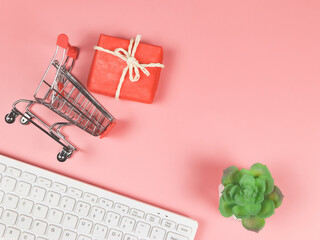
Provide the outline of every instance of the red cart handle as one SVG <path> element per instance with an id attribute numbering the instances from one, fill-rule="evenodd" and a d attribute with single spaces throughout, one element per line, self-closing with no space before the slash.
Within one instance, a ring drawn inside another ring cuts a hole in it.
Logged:
<path id="1" fill-rule="evenodd" d="M 57 45 L 62 48 L 67 49 L 67 54 L 70 58 L 77 59 L 78 51 L 78 49 L 77 48 L 70 45 L 69 43 L 69 39 L 67 35 L 65 34 L 60 34 L 57 39 Z"/>
<path id="2" fill-rule="evenodd" d="M 101 132 L 100 139 L 106 137 L 106 136 L 116 124 L 116 122 L 112 121 L 114 122 L 111 122 L 109 126 L 107 128 L 102 134 Z"/>

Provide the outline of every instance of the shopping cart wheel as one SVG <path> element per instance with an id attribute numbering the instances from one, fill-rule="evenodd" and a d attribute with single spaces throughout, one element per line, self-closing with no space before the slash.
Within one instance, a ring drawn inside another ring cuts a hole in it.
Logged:
<path id="1" fill-rule="evenodd" d="M 5 116 L 5 119 L 6 123 L 11 124 L 15 121 L 16 117 L 17 116 L 15 112 L 11 111 L 10 113 Z"/>
<path id="2" fill-rule="evenodd" d="M 63 162 L 67 160 L 68 157 L 69 159 L 70 155 L 71 157 L 72 151 L 68 149 L 62 149 L 62 151 L 58 153 L 57 158 L 57 159 L 59 162 Z"/>
<path id="3" fill-rule="evenodd" d="M 62 151 L 60 152 L 59 152 L 57 156 L 57 160 L 60 162 L 62 162 L 66 161 L 67 157 L 68 158 L 67 154 Z"/>

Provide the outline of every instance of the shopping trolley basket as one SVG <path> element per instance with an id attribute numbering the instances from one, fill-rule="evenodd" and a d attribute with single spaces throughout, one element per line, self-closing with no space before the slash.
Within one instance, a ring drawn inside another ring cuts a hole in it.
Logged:
<path id="1" fill-rule="evenodd" d="M 18 116 L 21 115 L 20 123 L 25 124 L 31 123 L 37 127 L 57 142 L 62 145 L 63 149 L 57 154 L 57 159 L 62 162 L 69 158 L 76 149 L 65 137 L 60 131 L 62 127 L 69 125 L 75 125 L 93 135 L 103 137 L 108 133 L 115 124 L 115 120 L 113 116 L 98 103 L 93 97 L 80 83 L 74 76 L 70 73 L 78 54 L 78 49 L 70 45 L 68 38 L 65 34 L 59 34 L 57 41 L 57 45 L 55 53 L 39 84 L 34 95 L 34 100 L 20 99 L 13 103 L 13 107 L 11 112 L 5 116 L 6 123 L 13 123 Z M 48 108 L 66 120 L 66 121 L 49 124 L 42 120 L 35 113 L 31 111 L 31 107 L 36 104 L 40 104 Z M 16 105 L 23 102 L 26 106 L 24 111 L 19 111 Z"/>

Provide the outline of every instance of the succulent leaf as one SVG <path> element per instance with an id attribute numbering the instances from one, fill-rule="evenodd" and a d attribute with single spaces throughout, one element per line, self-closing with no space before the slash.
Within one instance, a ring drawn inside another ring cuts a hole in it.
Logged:
<path id="1" fill-rule="evenodd" d="M 273 215 L 275 210 L 275 206 L 274 201 L 266 199 L 268 200 L 264 200 L 261 204 L 261 209 L 259 213 L 258 214 L 259 217 L 263 218 L 267 218 Z"/>
<path id="2" fill-rule="evenodd" d="M 258 177 L 262 175 L 265 175 L 269 177 L 272 177 L 270 172 L 266 165 L 264 165 L 260 163 L 256 163 L 254 164 L 250 167 L 250 171 L 253 173 L 254 177 Z"/>
<path id="3" fill-rule="evenodd" d="M 269 177 L 265 175 L 260 175 L 262 176 L 257 177 L 265 181 L 266 185 L 266 187 L 265 194 L 267 195 L 271 193 L 273 191 L 274 187 L 274 179 L 271 177 Z"/>
<path id="4" fill-rule="evenodd" d="M 240 206 L 244 206 L 248 204 L 248 201 L 239 193 L 240 194 L 236 194 L 234 198 L 235 203 L 239 205 Z"/>
<path id="5" fill-rule="evenodd" d="M 258 214 L 260 212 L 261 208 L 261 204 L 251 204 L 250 207 L 250 211 L 252 216 L 254 216 Z"/>
<path id="6" fill-rule="evenodd" d="M 231 197 L 229 193 L 230 189 L 235 185 L 232 184 L 228 184 L 230 185 L 227 185 L 224 189 L 222 193 L 222 196 L 227 204 L 233 204 L 234 202 L 233 198 Z"/>
<path id="7" fill-rule="evenodd" d="M 266 189 L 266 182 L 260 178 L 256 178 L 255 180 L 255 184 L 258 189 L 258 192 L 265 193 Z"/>
<path id="8" fill-rule="evenodd" d="M 219 201 L 219 210 L 222 216 L 227 217 L 229 217 L 233 215 L 232 210 L 232 205 L 227 204 L 227 203 L 222 196 Z"/>
<path id="9" fill-rule="evenodd" d="M 237 205 L 232 208 L 232 212 L 235 217 L 239 219 L 244 219 L 250 217 L 251 214 L 250 207 L 249 205 L 241 206 Z"/>
<path id="10" fill-rule="evenodd" d="M 273 192 L 267 197 L 268 199 L 273 201 L 276 209 L 277 208 L 282 204 L 282 202 L 284 196 L 279 188 L 275 185 L 274 188 Z"/>
<path id="11" fill-rule="evenodd" d="M 248 218 L 242 220 L 242 225 L 248 230 L 253 231 L 257 233 L 264 227 L 265 223 L 265 219 L 261 218 L 257 216 L 252 216 Z"/>
<path id="12" fill-rule="evenodd" d="M 253 176 L 246 174 L 244 174 L 241 178 L 239 182 L 239 183 L 242 188 L 246 186 L 251 186 L 251 187 L 255 186 L 255 178 Z"/>
<path id="13" fill-rule="evenodd" d="M 235 166 L 231 166 L 223 170 L 223 174 L 221 182 L 224 186 L 228 186 L 227 185 L 232 183 L 236 183 L 237 173 L 238 175 L 239 169 Z"/>
<path id="14" fill-rule="evenodd" d="M 238 172 L 237 177 L 237 181 L 238 183 L 243 176 L 244 175 L 249 175 L 253 176 L 253 174 L 250 170 L 244 169 L 242 169 Z"/>
<path id="15" fill-rule="evenodd" d="M 240 189 L 241 188 L 237 185 L 233 185 L 230 189 L 229 192 L 228 192 L 231 198 L 234 198 L 235 194 L 239 193 Z"/>
<path id="16" fill-rule="evenodd" d="M 263 202 L 264 198 L 264 193 L 260 192 L 262 193 L 258 193 L 256 199 L 255 200 L 255 204 L 261 204 Z"/>

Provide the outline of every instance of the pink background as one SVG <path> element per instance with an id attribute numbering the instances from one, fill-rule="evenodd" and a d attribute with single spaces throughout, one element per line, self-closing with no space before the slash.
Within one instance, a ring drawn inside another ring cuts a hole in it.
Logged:
<path id="1" fill-rule="evenodd" d="M 320 164 L 320 30 L 320 2 L 316 0 L 264 0 L 220 1 L 216 0 L 186 1 L 159 0 L 147 1 L 84 1 L 10 1 L 0 0 L 0 74 L 1 78 L 0 99 L 0 111 L 1 153 L 150 203 L 188 215 L 200 222 L 196 240 L 228 239 L 320 239 L 318 226 L 320 188 L 318 183 Z M 23 126 L 18 121 L 11 125 L 4 123 L 4 115 L 10 111 L 12 103 L 19 98 L 31 98 L 53 53 L 56 36 L 60 33 L 68 34 L 73 45 L 80 47 L 80 54 L 73 73 L 85 85 L 94 51 L 93 47 L 97 42 L 100 33 L 126 38 L 134 37 L 137 33 L 141 33 L 143 42 L 163 46 L 165 68 L 162 73 L 155 101 L 152 105 L 126 101 L 120 101 L 100 95 L 94 95 L 118 120 L 118 126 L 103 140 L 91 136 L 76 127 L 68 127 L 64 131 L 79 150 L 65 164 L 57 163 L 56 156 L 61 147 L 33 126 Z M 243 229 L 240 222 L 225 218 L 219 214 L 217 189 L 223 169 L 233 164 L 246 168 L 257 161 L 267 164 L 285 196 L 283 204 L 267 222 L 265 227 L 258 235 Z"/>

